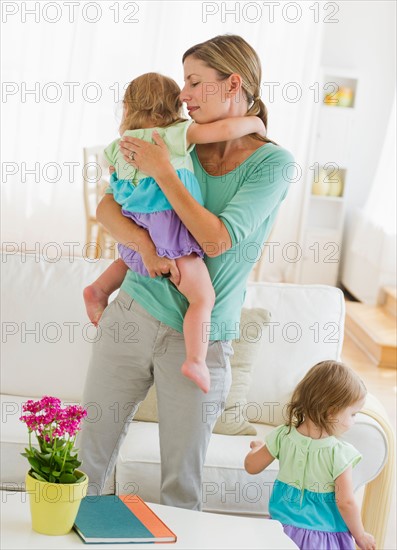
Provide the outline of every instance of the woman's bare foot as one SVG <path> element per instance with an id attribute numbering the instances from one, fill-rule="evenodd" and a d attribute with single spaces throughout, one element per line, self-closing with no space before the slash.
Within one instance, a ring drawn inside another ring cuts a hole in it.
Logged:
<path id="1" fill-rule="evenodd" d="M 109 297 L 97 284 L 93 283 L 85 288 L 83 292 L 83 295 L 87 313 L 89 318 L 96 327 L 100 319 L 104 310 L 107 306 Z"/>
<path id="2" fill-rule="evenodd" d="M 186 360 L 183 364 L 181 369 L 183 374 L 194 382 L 204 393 L 208 393 L 210 386 L 210 373 L 205 361 L 202 362 Z"/>

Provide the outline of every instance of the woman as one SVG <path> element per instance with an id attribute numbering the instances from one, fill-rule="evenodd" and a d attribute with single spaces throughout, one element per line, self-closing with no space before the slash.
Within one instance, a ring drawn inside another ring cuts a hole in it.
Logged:
<path id="1" fill-rule="evenodd" d="M 205 396 L 195 384 L 179 374 L 185 351 L 182 330 L 187 301 L 176 289 L 180 277 L 174 261 L 158 257 L 147 232 L 122 215 L 119 207 L 110 194 L 104 197 L 98 208 L 97 218 L 112 234 L 116 240 L 139 252 L 151 278 L 129 271 L 117 297 L 105 310 L 101 319 L 101 337 L 94 347 L 84 395 L 84 404 L 96 403 L 97 417 L 84 425 L 81 444 L 84 467 L 95 489 L 101 491 L 114 466 L 120 447 L 137 406 L 145 397 L 155 379 L 157 390 L 161 460 L 161 503 L 191 509 L 201 509 L 202 468 L 213 427 L 224 406 L 231 382 L 229 357 L 233 353 L 230 340 L 238 338 L 240 313 L 244 298 L 246 281 L 253 266 L 252 247 L 260 248 L 269 234 L 281 202 L 286 196 L 289 184 L 285 176 L 288 166 L 293 160 L 289 152 L 257 134 L 221 143 L 198 145 L 192 152 L 193 167 L 204 198 L 203 207 L 187 192 L 169 161 L 167 148 L 158 136 L 155 145 L 133 138 L 126 138 L 120 143 L 125 160 L 156 180 L 179 217 L 206 253 L 206 262 L 216 294 L 210 325 L 202 327 L 202 337 L 210 341 L 206 361 L 211 377 L 210 390 Z M 234 116 L 257 115 L 267 124 L 266 108 L 260 99 L 261 69 L 257 53 L 239 36 L 223 35 L 192 47 L 183 56 L 185 84 L 180 99 L 186 103 L 191 118 L 199 124 Z"/>

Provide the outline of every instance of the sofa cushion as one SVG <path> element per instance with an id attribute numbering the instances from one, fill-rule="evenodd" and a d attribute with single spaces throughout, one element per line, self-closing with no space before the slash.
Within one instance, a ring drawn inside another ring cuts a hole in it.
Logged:
<path id="1" fill-rule="evenodd" d="M 340 360 L 340 356 L 343 342 L 344 320 L 344 302 L 343 293 L 338 288 L 322 285 L 310 285 L 251 283 L 247 288 L 245 307 L 256 307 L 260 304 L 271 312 L 271 321 L 265 324 L 260 335 L 260 349 L 254 363 L 252 374 L 254 382 L 251 386 L 248 395 L 248 402 L 243 413 L 250 422 L 278 425 L 284 422 L 283 409 L 288 402 L 293 389 L 311 367 L 320 361 L 328 359 Z"/>
<path id="2" fill-rule="evenodd" d="M 258 332 L 263 329 L 264 325 L 270 321 L 271 315 L 267 310 L 260 308 L 254 308 L 250 309 L 244 308 L 242 310 L 240 324 L 240 339 L 233 342 L 234 355 L 231 357 L 232 383 L 226 402 L 225 409 L 217 421 L 214 427 L 213 433 L 229 435 L 256 435 L 256 430 L 254 426 L 250 424 L 243 413 L 247 403 L 247 397 L 252 379 L 251 373 L 256 359 L 260 349 L 260 340 L 258 337 Z"/>
<path id="3" fill-rule="evenodd" d="M 228 435 L 255 435 L 256 431 L 254 426 L 247 421 L 243 413 L 247 402 L 247 396 L 251 382 L 251 373 L 254 362 L 259 350 L 260 341 L 257 334 L 270 319 L 270 314 L 263 308 L 243 309 L 241 314 L 240 327 L 241 334 L 239 340 L 233 342 L 234 355 L 230 358 L 232 373 L 232 385 L 226 401 L 225 410 L 215 424 L 213 433 Z M 134 420 L 149 422 L 158 422 L 158 412 L 155 385 L 153 385 L 144 401 L 140 405 Z"/>
<path id="4" fill-rule="evenodd" d="M 90 322 L 86 313 L 82 294 L 84 287 L 95 280 L 111 262 L 107 260 L 95 261 L 77 257 L 60 257 L 52 262 L 34 254 L 8 255 L 3 252 L 1 268 L 3 289 L 8 289 L 3 293 L 1 306 L 3 339 L 2 352 L 1 387 L 3 393 L 25 396 L 53 395 L 61 399 L 77 401 L 81 399 L 93 341 L 100 337 L 100 332 Z"/>

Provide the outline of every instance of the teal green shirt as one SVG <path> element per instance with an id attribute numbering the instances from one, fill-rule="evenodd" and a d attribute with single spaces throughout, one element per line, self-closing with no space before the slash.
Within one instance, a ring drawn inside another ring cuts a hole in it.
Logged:
<path id="1" fill-rule="evenodd" d="M 211 325 L 203 328 L 203 336 L 211 340 L 230 340 L 239 338 L 239 323 L 241 310 L 244 300 L 248 276 L 263 249 L 263 244 L 271 230 L 281 203 L 286 196 L 290 184 L 292 156 L 288 151 L 269 142 L 259 148 L 234 170 L 222 176 L 212 176 L 207 173 L 199 162 L 195 149 L 191 153 L 194 171 L 200 185 L 205 208 L 220 218 L 229 232 L 232 244 L 232 248 L 216 257 L 204 257 L 215 290 L 216 300 L 211 317 Z M 154 317 L 178 331 L 183 333 L 183 321 L 188 304 L 186 299 L 169 280 L 161 277 L 148 278 L 129 270 L 121 287 Z"/>

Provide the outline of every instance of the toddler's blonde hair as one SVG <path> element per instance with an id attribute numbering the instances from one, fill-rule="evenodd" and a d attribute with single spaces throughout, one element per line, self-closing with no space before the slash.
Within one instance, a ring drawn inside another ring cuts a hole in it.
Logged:
<path id="1" fill-rule="evenodd" d="M 121 134 L 128 130 L 143 128 L 149 123 L 159 127 L 166 127 L 186 119 L 182 118 L 182 104 L 179 97 L 181 91 L 176 82 L 172 79 L 157 73 L 146 73 L 132 80 L 126 90 L 123 101 L 125 108 L 125 112 L 123 120 L 120 127 Z"/>
<path id="2" fill-rule="evenodd" d="M 307 417 L 316 425 L 330 435 L 334 430 L 334 422 L 331 417 L 362 399 L 367 393 L 366 387 L 361 379 L 353 370 L 342 363 L 330 360 L 319 362 L 310 369 L 296 387 L 287 408 L 287 421 L 285 425 L 299 427 Z"/>

